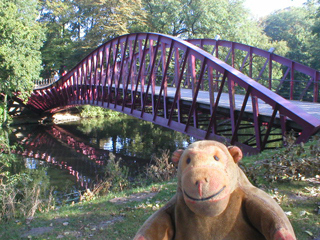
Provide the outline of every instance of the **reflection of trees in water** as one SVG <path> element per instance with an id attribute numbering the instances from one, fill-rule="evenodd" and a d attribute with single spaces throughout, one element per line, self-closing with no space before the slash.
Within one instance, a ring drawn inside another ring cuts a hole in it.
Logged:
<path id="1" fill-rule="evenodd" d="M 140 157 L 146 159 L 151 159 L 152 154 L 161 154 L 161 150 L 169 150 L 172 152 L 178 148 L 182 148 L 192 142 L 192 138 L 179 132 L 173 131 L 149 122 L 130 117 L 125 117 L 118 119 L 97 119 L 83 120 L 78 124 L 71 123 L 67 125 L 61 125 L 61 127 L 67 129 L 76 135 L 81 137 L 90 136 L 90 142 L 97 147 L 101 149 L 105 147 L 114 153 L 118 153 L 127 156 L 131 156 Z"/>

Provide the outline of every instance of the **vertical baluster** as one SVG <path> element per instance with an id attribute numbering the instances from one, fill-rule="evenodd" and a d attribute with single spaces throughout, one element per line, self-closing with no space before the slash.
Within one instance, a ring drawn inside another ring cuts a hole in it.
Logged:
<path id="1" fill-rule="evenodd" d="M 252 95 L 251 97 L 253 110 L 253 114 L 254 126 L 255 131 L 256 147 L 259 150 L 257 151 L 261 151 L 261 146 L 262 148 L 261 141 L 261 132 L 260 125 L 259 112 L 258 101 L 257 97 Z"/>

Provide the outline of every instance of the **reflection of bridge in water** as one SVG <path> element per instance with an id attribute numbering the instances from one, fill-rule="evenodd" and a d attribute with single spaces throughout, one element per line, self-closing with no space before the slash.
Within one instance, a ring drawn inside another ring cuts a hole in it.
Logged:
<path id="1" fill-rule="evenodd" d="M 39 113 L 48 111 L 52 112 L 78 105 L 89 104 L 111 109 L 181 132 L 199 139 L 213 139 L 238 145 L 248 152 L 257 152 L 266 149 L 276 142 L 283 143 L 283 137 L 291 130 L 296 131 L 297 142 L 306 141 L 319 130 L 320 124 L 318 98 L 320 73 L 315 70 L 267 51 L 237 43 L 207 39 L 184 41 L 177 38 L 159 34 L 141 33 L 127 35 L 115 38 L 97 48 L 57 82 L 45 87 L 35 89 L 27 105 Z M 291 102 L 280 96 L 279 93 L 291 100 L 310 100 L 315 103 L 304 103 L 299 108 L 296 102 Z"/>
<path id="2" fill-rule="evenodd" d="M 103 166 L 105 166 L 109 158 L 109 155 L 112 151 L 100 149 L 93 147 L 86 141 L 59 126 L 54 125 L 52 126 L 40 126 L 31 133 L 26 133 L 22 131 L 16 131 L 14 135 L 19 137 L 11 140 L 19 143 L 22 149 L 17 149 L 15 152 L 25 157 L 46 161 L 48 163 L 68 171 L 70 175 L 74 176 L 77 182 L 84 188 L 91 188 L 98 181 L 102 179 L 103 175 Z M 132 169 L 136 169 L 140 166 L 143 166 L 150 161 L 136 157 L 128 157 L 121 154 L 113 153 L 116 159 L 122 158 L 124 161 L 120 162 Z"/>

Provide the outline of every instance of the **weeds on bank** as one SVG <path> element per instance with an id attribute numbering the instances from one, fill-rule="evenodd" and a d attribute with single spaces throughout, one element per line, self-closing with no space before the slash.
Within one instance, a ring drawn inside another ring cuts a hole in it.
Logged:
<path id="1" fill-rule="evenodd" d="M 162 151 L 162 154 L 159 158 L 155 155 L 152 156 L 151 162 L 146 168 L 146 177 L 150 179 L 155 182 L 163 181 L 167 181 L 171 179 L 175 176 L 176 172 L 176 168 L 173 164 L 173 163 L 169 161 L 170 157 L 170 153 L 167 149 L 167 151 Z"/>
<path id="2" fill-rule="evenodd" d="M 85 193 L 80 196 L 80 201 L 89 201 L 95 198 L 99 195 L 105 195 L 111 192 L 120 192 L 130 188 L 136 187 L 140 187 L 146 185 L 151 182 L 155 183 L 156 182 L 168 181 L 174 178 L 176 173 L 176 168 L 170 161 L 170 155 L 169 151 L 163 151 L 160 157 L 153 155 L 149 164 L 144 168 L 144 173 L 139 174 L 132 180 L 134 181 L 129 181 L 129 171 L 128 167 L 121 165 L 122 158 L 116 160 L 115 154 L 111 153 L 109 155 L 109 159 L 104 169 L 104 180 L 98 183 L 93 190 L 87 189 Z"/>
<path id="3" fill-rule="evenodd" d="M 93 190 L 87 189 L 84 194 L 80 194 L 80 201 L 90 201 L 94 199 L 99 195 L 107 195 L 110 191 L 117 192 L 122 191 L 129 188 L 129 169 L 125 166 L 121 166 L 122 159 L 117 160 L 114 154 L 110 152 L 109 158 L 105 167 L 103 171 L 104 176 L 103 180 L 98 183 Z"/>
<path id="4" fill-rule="evenodd" d="M 12 219 L 27 218 L 32 218 L 37 211 L 43 212 L 44 211 L 48 211 L 54 208 L 55 202 L 52 194 L 53 190 L 47 191 L 45 187 L 38 182 L 33 180 L 32 175 L 22 174 L 18 174 L 10 177 L 4 182 L 0 184 L 0 204 L 1 208 L 0 215 L 0 219 L 7 221 Z"/>
<path id="5" fill-rule="evenodd" d="M 32 218 L 37 211 L 48 211 L 54 207 L 55 203 L 52 193 L 53 189 L 48 189 L 48 178 L 45 169 L 41 168 L 36 170 L 30 170 L 25 167 L 17 156 L 11 153 L 12 147 L 9 146 L 8 136 L 0 135 L 0 222 L 7 221 L 18 218 Z"/>

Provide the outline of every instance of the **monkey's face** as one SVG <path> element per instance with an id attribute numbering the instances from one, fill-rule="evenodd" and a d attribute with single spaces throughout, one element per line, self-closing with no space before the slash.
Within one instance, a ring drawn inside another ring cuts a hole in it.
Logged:
<path id="1" fill-rule="evenodd" d="M 182 192 L 184 200 L 188 207 L 196 214 L 207 216 L 216 216 L 220 214 L 224 211 L 228 204 L 230 196 L 235 187 L 234 180 L 237 181 L 237 176 L 235 180 L 234 178 L 236 173 L 235 168 L 237 167 L 234 160 L 226 147 L 222 148 L 218 145 L 212 143 L 212 141 L 201 141 L 200 143 L 189 145 L 192 146 L 182 152 L 179 160 L 178 175 L 180 188 Z"/>

